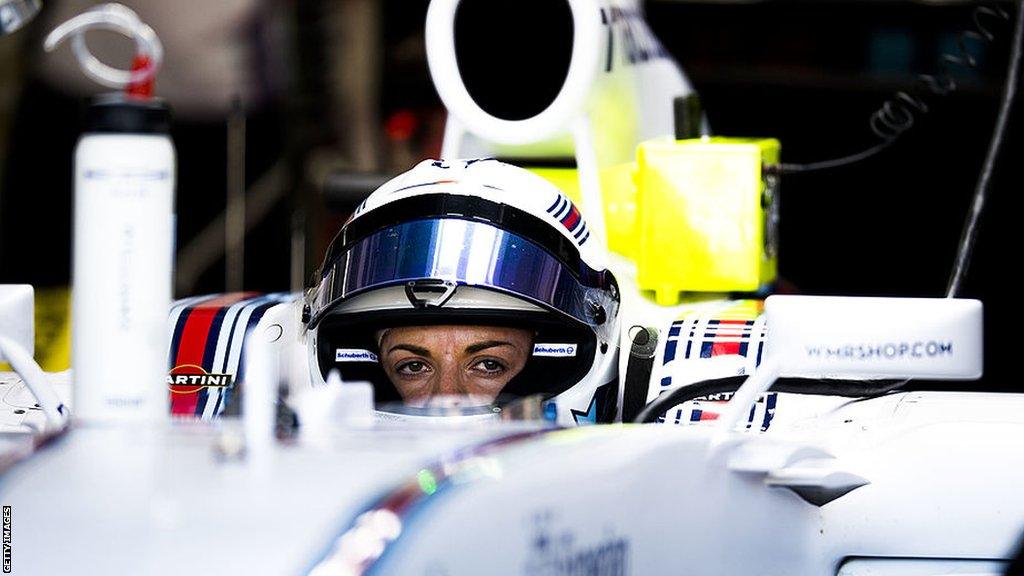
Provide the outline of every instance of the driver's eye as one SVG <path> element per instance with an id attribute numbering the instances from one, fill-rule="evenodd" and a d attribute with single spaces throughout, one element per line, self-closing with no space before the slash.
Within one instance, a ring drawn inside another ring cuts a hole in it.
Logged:
<path id="1" fill-rule="evenodd" d="M 411 361 L 406 363 L 405 363 L 398 366 L 396 371 L 400 374 L 407 375 L 417 375 L 429 371 L 429 368 L 425 362 L 419 361 Z"/>
<path id="2" fill-rule="evenodd" d="M 496 360 L 490 359 L 486 359 L 478 362 L 474 365 L 474 369 L 485 373 L 489 375 L 498 374 L 503 372 L 507 369 L 504 364 Z"/>

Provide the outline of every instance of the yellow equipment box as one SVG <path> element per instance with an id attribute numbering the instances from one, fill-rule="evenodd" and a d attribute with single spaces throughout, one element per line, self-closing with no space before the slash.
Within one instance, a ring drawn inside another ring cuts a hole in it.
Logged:
<path id="1" fill-rule="evenodd" d="M 639 288 L 653 291 L 658 304 L 670 305 L 678 302 L 682 292 L 757 292 L 775 279 L 777 266 L 777 205 L 775 199 L 777 177 L 765 174 L 763 167 L 779 163 L 780 143 L 774 139 L 710 137 L 684 140 L 660 139 L 643 142 L 638 147 L 634 179 L 636 194 L 636 248 L 631 255 L 636 262 Z"/>

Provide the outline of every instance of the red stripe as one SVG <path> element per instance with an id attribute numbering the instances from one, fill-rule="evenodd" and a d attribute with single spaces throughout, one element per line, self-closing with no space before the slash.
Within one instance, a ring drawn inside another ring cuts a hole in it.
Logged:
<path id="1" fill-rule="evenodd" d="M 717 413 L 715 413 L 704 411 L 702 411 L 699 418 L 700 421 L 704 421 L 717 420 L 721 416 Z"/>
<path id="2" fill-rule="evenodd" d="M 711 356 L 739 354 L 740 342 L 715 342 L 712 346 Z"/>
<path id="3" fill-rule="evenodd" d="M 191 365 L 202 366 L 207 341 L 211 336 L 210 331 L 213 320 L 220 309 L 250 297 L 254 293 L 232 293 L 206 301 L 194 306 L 184 326 L 175 361 L 175 366 Z M 198 402 L 200 389 L 193 386 L 171 386 L 178 393 L 170 392 L 171 415 L 179 416 L 194 416 Z"/>
<path id="4" fill-rule="evenodd" d="M 576 225 L 580 219 L 580 213 L 574 205 L 569 214 L 562 220 L 562 224 L 571 231 Z"/>

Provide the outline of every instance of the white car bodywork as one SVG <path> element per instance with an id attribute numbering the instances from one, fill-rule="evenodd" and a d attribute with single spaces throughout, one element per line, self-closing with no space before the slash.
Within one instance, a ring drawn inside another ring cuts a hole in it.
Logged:
<path id="1" fill-rule="evenodd" d="M 2 476 L 0 502 L 12 506 L 15 574 L 83 573 L 438 574 L 878 574 L 1001 573 L 1024 527 L 1024 396 L 1012 394 L 913 392 L 845 404 L 822 415 L 773 427 L 769 434 L 742 434 L 714 449 L 709 448 L 712 427 L 606 425 L 559 430 L 505 423 L 466 428 L 408 427 L 343 428 L 289 442 L 253 442 L 242 457 L 231 450 L 238 422 L 175 424 L 157 428 L 78 428 Z M 818 507 L 794 492 L 807 494 L 862 484 Z"/>

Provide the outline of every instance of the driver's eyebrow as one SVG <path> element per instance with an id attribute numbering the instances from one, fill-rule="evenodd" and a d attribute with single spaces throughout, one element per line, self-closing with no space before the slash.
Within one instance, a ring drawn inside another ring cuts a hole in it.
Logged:
<path id="1" fill-rule="evenodd" d="M 419 355 L 427 357 L 431 357 L 431 353 L 428 349 L 410 344 L 398 344 L 391 347 L 388 351 L 389 354 L 397 350 L 405 350 L 413 353 Z"/>
<path id="2" fill-rule="evenodd" d="M 471 354 L 476 353 L 489 348 L 504 346 L 513 346 L 512 342 L 492 340 L 475 343 L 469 346 L 465 350 L 466 353 Z"/>

